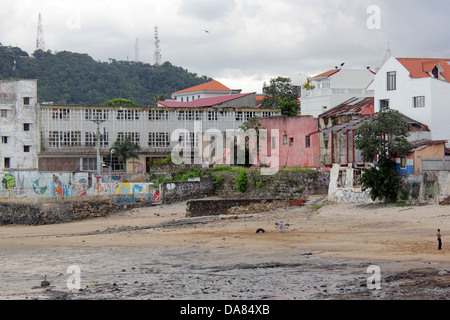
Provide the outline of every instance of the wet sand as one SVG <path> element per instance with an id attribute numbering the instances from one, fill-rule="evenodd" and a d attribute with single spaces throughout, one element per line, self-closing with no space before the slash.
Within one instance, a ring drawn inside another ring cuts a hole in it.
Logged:
<path id="1" fill-rule="evenodd" d="M 315 212 L 308 206 L 282 209 L 257 214 L 208 218 L 185 218 L 185 203 L 136 209 L 102 218 L 58 225 L 34 226 L 0 226 L 0 257 L 1 299 L 152 299 L 156 300 L 213 299 L 259 300 L 366 299 L 419 299 L 424 300 L 447 299 L 450 286 L 450 256 L 446 241 L 446 230 L 450 230 L 450 207 L 436 205 L 401 207 L 379 205 L 327 204 Z M 370 288 L 368 267 L 373 265 L 380 267 L 380 290 Z M 77 265 L 80 270 L 80 286 L 70 291 L 67 284 L 71 275 L 66 269 Z M 443 239 L 443 250 L 437 251 L 436 228 L 441 228 Z M 281 232 L 275 224 L 278 220 L 285 224 L 287 232 Z M 40 287 L 45 275 L 50 283 L 50 287 Z M 258 228 L 263 228 L 265 233 L 255 233 Z"/>

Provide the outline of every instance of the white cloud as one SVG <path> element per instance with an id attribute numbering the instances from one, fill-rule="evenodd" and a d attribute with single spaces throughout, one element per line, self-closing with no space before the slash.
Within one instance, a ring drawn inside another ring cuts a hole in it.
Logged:
<path id="1" fill-rule="evenodd" d="M 158 24 L 162 59 L 202 75 L 222 80 L 228 86 L 246 91 L 260 91 L 263 83 L 279 75 L 292 77 L 300 73 L 312 75 L 330 69 L 343 62 L 350 68 L 376 67 L 383 57 L 388 41 L 396 56 L 450 56 L 447 14 L 450 10 L 450 2 L 446 0 L 423 1 L 419 0 L 398 1 L 380 0 L 330 0 L 312 1 L 300 0 L 169 0 L 161 1 L 135 0 L 131 1 L 81 0 L 74 1 L 40 0 L 17 0 L 2 4 L 0 15 L 0 42 L 6 45 L 16 45 L 31 54 L 35 49 L 37 18 L 39 11 L 43 14 L 46 45 L 50 50 L 65 50 L 90 54 L 94 59 L 105 61 L 109 58 L 119 60 L 134 59 L 135 38 L 139 38 L 139 56 L 141 61 L 152 63 L 154 46 L 153 29 Z M 367 28 L 367 8 L 370 4 L 381 8 L 381 30 L 371 30 Z"/>

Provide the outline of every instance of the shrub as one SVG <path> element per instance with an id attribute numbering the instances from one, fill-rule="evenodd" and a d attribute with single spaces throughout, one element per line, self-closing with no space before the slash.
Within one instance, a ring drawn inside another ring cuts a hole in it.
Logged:
<path id="1" fill-rule="evenodd" d="M 242 170 L 236 179 L 236 189 L 240 192 L 242 193 L 245 192 L 247 183 L 247 177 L 245 172 L 243 171 Z"/>

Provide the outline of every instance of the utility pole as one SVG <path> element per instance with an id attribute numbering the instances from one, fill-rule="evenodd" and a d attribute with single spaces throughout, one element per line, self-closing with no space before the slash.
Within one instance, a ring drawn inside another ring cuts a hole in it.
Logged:
<path id="1" fill-rule="evenodd" d="M 100 143 L 103 136 L 100 132 L 100 124 L 106 121 L 107 120 L 100 120 L 97 116 L 95 120 L 90 120 L 97 124 L 96 140 L 97 156 L 97 175 L 100 176 L 101 174 L 101 168 L 100 149 Z"/>

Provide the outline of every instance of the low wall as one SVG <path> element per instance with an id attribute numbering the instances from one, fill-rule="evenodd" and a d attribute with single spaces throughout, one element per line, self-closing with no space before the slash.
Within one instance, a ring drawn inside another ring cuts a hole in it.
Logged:
<path id="1" fill-rule="evenodd" d="M 219 199 L 211 200 L 192 200 L 187 202 L 186 217 L 213 216 L 235 214 L 242 214 L 264 212 L 279 208 L 297 206 L 301 206 L 307 201 L 300 199 L 293 200 L 281 199 Z"/>
<path id="2" fill-rule="evenodd" d="M 166 204 L 181 202 L 192 199 L 197 199 L 205 197 L 214 195 L 215 190 L 214 185 L 211 178 L 206 178 L 198 181 L 178 182 L 173 182 L 163 183 L 160 187 L 160 198 L 163 203 Z"/>
<path id="3" fill-rule="evenodd" d="M 103 217 L 110 214 L 138 207 L 147 207 L 152 205 L 152 201 L 144 196 L 104 196 L 102 197 L 68 198 L 62 199 L 45 199 L 33 200 L 13 199 L 5 200 L 0 202 L 0 225 L 9 225 L 13 224 L 24 225 L 40 225 L 64 223 L 87 219 L 97 217 Z"/>

